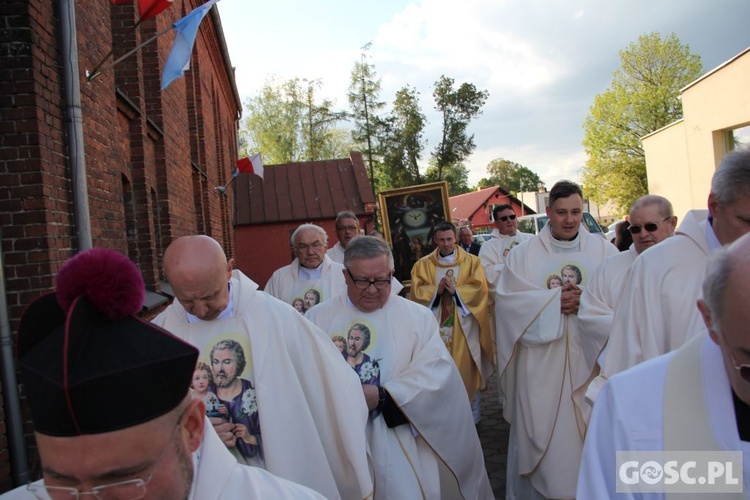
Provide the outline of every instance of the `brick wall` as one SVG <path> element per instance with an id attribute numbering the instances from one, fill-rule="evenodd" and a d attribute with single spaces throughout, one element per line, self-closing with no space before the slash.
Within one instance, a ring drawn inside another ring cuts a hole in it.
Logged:
<path id="1" fill-rule="evenodd" d="M 234 244 L 231 225 L 232 192 L 222 197 L 212 188 L 225 184 L 236 159 L 236 119 L 238 111 L 234 83 L 220 48 L 221 33 L 208 15 L 201 25 L 192 58 L 192 69 L 163 92 L 159 89 L 161 72 L 175 35 L 171 31 L 87 85 L 84 71 L 91 68 L 115 45 L 115 57 L 125 53 L 194 8 L 201 0 L 176 0 L 170 9 L 132 30 L 137 18 L 136 3 L 112 7 L 109 1 L 76 2 L 83 138 L 67 137 L 57 0 L 3 0 L 0 4 L 0 222 L 9 318 L 13 333 L 25 304 L 53 287 L 56 270 L 78 250 L 68 160 L 68 140 L 84 141 L 92 238 L 94 246 L 113 248 L 127 254 L 140 267 L 148 288 L 158 288 L 162 252 L 172 239 L 204 229 L 233 253 Z M 12 487 L 5 429 L 4 404 L 0 408 L 0 493 Z"/>

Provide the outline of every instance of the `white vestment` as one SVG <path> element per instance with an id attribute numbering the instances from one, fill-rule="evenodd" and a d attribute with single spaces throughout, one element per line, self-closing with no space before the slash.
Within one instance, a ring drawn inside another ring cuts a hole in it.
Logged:
<path id="1" fill-rule="evenodd" d="M 372 411 L 367 427 L 367 434 L 375 470 L 375 498 L 402 499 L 424 498 L 429 499 L 445 498 L 488 499 L 493 497 L 484 464 L 484 459 L 462 380 L 451 357 L 440 339 L 438 325 L 430 310 L 401 297 L 391 296 L 382 308 L 369 313 L 360 311 L 343 294 L 307 312 L 308 318 L 331 336 L 338 335 L 346 337 L 353 324 L 363 324 L 369 331 L 370 342 L 363 350 L 367 361 L 357 366 L 362 383 L 378 384 L 386 389 L 410 423 L 388 428 L 382 414 Z M 461 496 L 457 496 L 457 486 Z"/>
<path id="2" fill-rule="evenodd" d="M 332 261 L 344 265 L 344 255 L 345 249 L 342 247 L 340 242 L 337 242 L 336 244 L 327 250 L 326 254 Z"/>
<path id="3" fill-rule="evenodd" d="M 662 494 L 616 493 L 616 451 L 657 451 L 665 449 L 664 431 L 671 423 L 664 422 L 665 394 L 665 382 L 669 364 L 678 350 L 668 354 L 652 359 L 615 376 L 604 385 L 595 405 L 587 435 L 581 464 L 577 495 L 578 500 L 597 500 L 605 498 L 645 498 L 659 500 L 666 497 Z M 696 396 L 694 400 L 696 407 L 702 404 L 708 415 L 712 437 L 720 451 L 743 451 L 743 465 L 744 487 L 746 498 L 750 498 L 750 443 L 740 441 L 732 397 L 731 387 L 723 362 L 720 348 L 704 333 L 700 348 L 700 362 L 696 369 L 701 371 L 702 390 L 690 389 Z M 692 413 L 701 409 L 697 408 L 686 412 Z M 734 471 L 734 476 L 739 476 L 739 471 Z M 696 434 L 704 431 L 696 429 Z"/>
<path id="4" fill-rule="evenodd" d="M 193 453 L 194 475 L 190 496 L 190 500 L 232 500 L 243 498 L 291 500 L 302 499 L 324 499 L 324 497 L 313 490 L 278 477 L 262 469 L 238 464 L 233 456 L 228 451 L 214 430 L 210 422 L 206 418 L 203 439 L 198 449 Z M 24 485 L 4 494 L 0 498 L 7 500 L 36 498 Z"/>
<path id="5" fill-rule="evenodd" d="M 581 295 L 578 316 L 578 323 L 581 334 L 585 341 L 584 346 L 586 357 L 590 360 L 592 356 L 598 360 L 603 359 L 605 347 L 612 327 L 615 311 L 620 301 L 624 285 L 629 275 L 630 269 L 638 255 L 633 243 L 627 251 L 621 252 L 608 258 L 594 274 Z M 591 402 L 584 401 L 583 394 L 576 394 L 576 400 L 581 407 L 587 422 L 590 416 Z M 601 369 L 597 361 L 592 372 L 592 377 L 597 376 Z M 584 393 L 585 386 L 580 392 Z"/>
<path id="6" fill-rule="evenodd" d="M 709 238 L 715 238 L 707 218 L 708 211 L 694 210 L 688 213 L 674 236 L 642 252 L 633 264 L 629 277 L 622 292 L 622 299 L 616 311 L 600 374 L 591 384 L 586 394 L 587 399 L 594 401 L 606 379 L 639 363 L 678 348 L 691 338 L 704 330 L 704 324 L 696 303 L 700 296 L 707 262 L 712 247 L 709 243 Z"/>
<path id="7" fill-rule="evenodd" d="M 509 251 L 517 245 L 533 237 L 533 235 L 517 231 L 514 236 L 502 235 L 496 228 L 490 233 L 491 238 L 482 244 L 478 257 L 479 257 L 483 267 L 490 292 L 490 296 L 494 295 Z"/>
<path id="8" fill-rule="evenodd" d="M 574 498 L 578 466 L 585 428 L 582 416 L 572 400 L 572 391 L 586 384 L 594 363 L 585 356 L 576 315 L 561 314 L 561 287 L 554 285 L 566 266 L 573 266 L 582 279 L 577 286 L 585 288 L 590 277 L 607 257 L 618 252 L 611 243 L 582 229 L 575 240 L 562 242 L 552 238 L 548 225 L 537 236 L 523 243 L 509 253 L 495 297 L 498 369 L 500 374 L 500 388 L 505 397 L 504 416 L 511 425 L 512 438 L 517 446 L 517 455 L 508 457 L 509 465 L 517 467 L 518 474 L 507 478 L 510 490 L 521 489 L 529 481 L 537 494 L 555 498 Z"/>
<path id="9" fill-rule="evenodd" d="M 260 291 L 252 280 L 235 270 L 232 274 L 231 288 L 234 317 L 188 324 L 186 310 L 176 300 L 153 321 L 201 350 L 200 360 L 211 364 L 210 351 L 219 341 L 228 340 L 239 343 L 244 351 L 248 367 L 237 377 L 254 383 L 255 399 L 247 402 L 248 411 L 258 413 L 266 469 L 274 474 L 314 489 L 329 498 L 365 498 L 372 492 L 372 484 L 367 459 L 367 446 L 365 435 L 367 412 L 359 380 L 326 335 L 291 307 Z"/>
<path id="10" fill-rule="evenodd" d="M 294 300 L 298 298 L 304 299 L 306 291 L 313 290 L 319 294 L 319 303 L 324 301 L 338 294 L 345 285 L 345 279 L 343 273 L 343 265 L 332 261 L 329 256 L 325 255 L 321 266 L 319 279 L 308 280 L 299 278 L 300 268 L 299 259 L 295 258 L 292 263 L 276 270 L 272 275 L 265 287 L 265 292 L 288 304 L 293 304 Z"/>

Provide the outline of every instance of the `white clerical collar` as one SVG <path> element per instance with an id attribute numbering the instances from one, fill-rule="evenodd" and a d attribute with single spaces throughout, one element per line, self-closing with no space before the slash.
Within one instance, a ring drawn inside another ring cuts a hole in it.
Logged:
<path id="1" fill-rule="evenodd" d="M 455 248 L 452 253 L 447 256 L 442 256 L 438 250 L 438 260 L 440 264 L 453 264 L 455 261 L 456 253 Z"/>
<path id="2" fill-rule="evenodd" d="M 571 240 L 562 240 L 555 238 L 550 229 L 550 241 L 552 245 L 562 252 L 575 252 L 580 251 L 581 230 L 579 230 L 575 237 Z"/>
<path id="3" fill-rule="evenodd" d="M 720 243 L 715 234 L 712 228 L 712 217 L 709 217 L 708 222 L 705 226 L 706 227 L 705 231 L 708 245 L 710 251 L 712 252 L 722 247 L 721 243 Z"/>
<path id="4" fill-rule="evenodd" d="M 298 273 L 298 280 L 303 281 L 312 280 L 316 280 L 320 279 L 322 271 L 323 261 L 319 266 L 315 268 L 307 268 L 300 265 Z"/>
<path id="5" fill-rule="evenodd" d="M 220 313 L 218 317 L 210 321 L 226 319 L 234 316 L 233 300 L 232 293 L 232 285 L 231 280 L 228 284 L 229 292 L 229 300 L 226 308 Z M 186 311 L 188 323 L 198 323 L 204 321 L 198 317 Z"/>

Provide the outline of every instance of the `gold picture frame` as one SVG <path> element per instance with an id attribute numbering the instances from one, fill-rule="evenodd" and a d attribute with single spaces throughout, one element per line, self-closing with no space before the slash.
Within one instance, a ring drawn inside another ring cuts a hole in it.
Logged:
<path id="1" fill-rule="evenodd" d="M 382 219 L 385 239 L 392 249 L 394 258 L 395 277 L 406 286 L 410 283 L 412 265 L 418 260 L 435 249 L 432 240 L 433 227 L 438 221 L 451 221 L 447 182 L 442 181 L 379 192 L 378 198 Z"/>

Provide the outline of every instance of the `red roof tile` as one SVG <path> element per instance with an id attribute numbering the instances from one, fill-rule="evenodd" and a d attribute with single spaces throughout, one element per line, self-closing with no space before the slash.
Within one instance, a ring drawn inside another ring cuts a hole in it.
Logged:
<path id="1" fill-rule="evenodd" d="M 372 214 L 375 202 L 375 197 L 364 166 L 361 153 L 352 151 L 349 158 L 310 162 L 303 162 L 264 166 L 264 179 L 252 174 L 240 174 L 235 181 L 235 225 L 260 224 L 276 222 L 297 221 L 304 222 L 335 217 L 337 213 L 343 210 L 350 210 L 359 215 Z"/>

